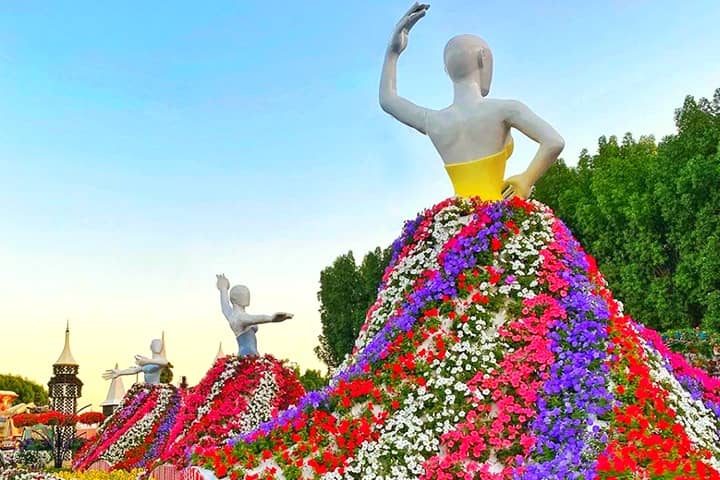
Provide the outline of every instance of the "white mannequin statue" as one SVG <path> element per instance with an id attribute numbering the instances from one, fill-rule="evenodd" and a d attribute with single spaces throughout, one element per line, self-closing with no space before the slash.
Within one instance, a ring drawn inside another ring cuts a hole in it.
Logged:
<path id="1" fill-rule="evenodd" d="M 284 321 L 293 317 L 292 314 L 281 312 L 270 315 L 254 315 L 247 313 L 245 309 L 250 305 L 250 293 L 248 287 L 239 284 L 230 289 L 230 284 L 225 274 L 217 275 L 216 285 L 220 293 L 221 309 L 236 337 L 238 345 L 238 356 L 258 356 L 256 333 L 259 324 Z"/>
<path id="2" fill-rule="evenodd" d="M 159 384 L 162 371 L 169 363 L 162 355 L 163 342 L 159 339 L 155 339 L 151 341 L 150 347 L 152 354 L 152 359 L 141 355 L 135 355 L 135 359 L 136 365 L 125 369 L 115 369 L 106 370 L 103 374 L 103 378 L 107 380 L 113 379 L 119 376 L 136 374 L 142 372 L 144 375 L 144 380 L 146 384 Z"/>
<path id="3" fill-rule="evenodd" d="M 387 49 L 380 85 L 379 99 L 382 109 L 400 121 L 424 134 L 428 135 L 446 165 L 460 164 L 501 152 L 507 145 L 512 150 L 510 129 L 515 128 L 539 143 L 539 149 L 525 172 L 503 180 L 504 163 L 500 180 L 502 195 L 507 196 L 514 194 L 522 198 L 527 198 L 536 182 L 557 158 L 564 147 L 564 140 L 552 127 L 519 101 L 484 98 L 489 94 L 493 69 L 493 58 L 491 50 L 484 40 L 474 35 L 460 35 L 453 38 L 445 45 L 444 56 L 445 68 L 454 85 L 454 99 L 451 105 L 441 110 L 433 110 L 421 107 L 398 95 L 396 85 L 396 69 L 399 56 L 407 46 L 409 30 L 427 13 L 429 5 L 415 3 L 396 25 Z"/>

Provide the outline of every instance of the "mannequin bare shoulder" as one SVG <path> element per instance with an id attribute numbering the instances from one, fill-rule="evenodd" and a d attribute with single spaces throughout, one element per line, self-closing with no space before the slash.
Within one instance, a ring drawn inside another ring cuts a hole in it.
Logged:
<path id="1" fill-rule="evenodd" d="M 554 128 L 547 122 L 533 112 L 530 108 L 520 101 L 514 100 L 497 100 L 498 104 L 504 116 L 505 121 L 509 127 L 515 128 L 530 138 L 554 152 L 558 155 L 563 149 L 565 144 L 564 140 Z"/>
<path id="2" fill-rule="evenodd" d="M 565 145 L 564 139 L 560 135 L 550 124 L 537 115 L 523 103 L 515 100 L 503 100 L 502 104 L 506 122 L 508 126 L 516 129 L 538 143 L 538 150 L 533 160 L 523 173 L 509 177 L 505 181 L 507 188 L 504 195 L 517 195 L 523 198 L 529 198 L 535 184 L 555 161 L 563 150 Z"/>

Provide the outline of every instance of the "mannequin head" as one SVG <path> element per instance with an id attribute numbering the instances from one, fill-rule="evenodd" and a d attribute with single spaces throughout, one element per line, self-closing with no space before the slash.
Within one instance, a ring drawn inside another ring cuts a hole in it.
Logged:
<path id="1" fill-rule="evenodd" d="M 162 351 L 163 344 L 162 340 L 158 339 L 153 339 L 150 345 L 150 349 L 153 354 L 160 354 Z"/>
<path id="2" fill-rule="evenodd" d="M 231 288 L 229 292 L 230 301 L 234 305 L 241 307 L 247 307 L 250 303 L 250 294 L 249 290 L 246 286 L 242 285 L 236 285 Z"/>
<path id="3" fill-rule="evenodd" d="M 470 79 L 478 84 L 482 95 L 486 97 L 489 92 L 492 79 L 493 63 L 492 53 L 486 41 L 474 35 L 465 34 L 453 37 L 448 42 L 444 51 L 444 57 L 445 69 L 452 81 L 456 83 Z"/>

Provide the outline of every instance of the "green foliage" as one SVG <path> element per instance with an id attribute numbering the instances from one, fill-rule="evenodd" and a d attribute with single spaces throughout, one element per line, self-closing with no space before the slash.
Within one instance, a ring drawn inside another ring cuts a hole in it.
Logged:
<path id="1" fill-rule="evenodd" d="M 320 345 L 314 349 L 318 358 L 330 367 L 336 367 L 352 349 L 360 328 L 364 322 L 367 310 L 376 299 L 378 287 L 390 258 L 390 251 L 378 248 L 366 254 L 359 266 L 352 252 L 340 256 L 321 272 L 318 296 L 320 303 L 320 310 L 323 333 L 319 338 Z"/>
<path id="2" fill-rule="evenodd" d="M 625 305 L 628 312 L 647 325 L 658 330 L 701 327 L 709 331 L 718 331 L 720 327 L 720 114 L 720 88 L 712 100 L 688 98 L 676 114 L 677 133 L 663 139 L 659 144 L 651 137 L 633 138 L 629 133 L 620 141 L 615 137 L 600 137 L 598 153 L 592 156 L 583 151 L 576 167 L 571 168 L 560 162 L 553 166 L 537 185 L 536 198 L 554 209 L 559 218 L 565 221 L 588 252 L 594 256 L 614 293 Z"/>
<path id="3" fill-rule="evenodd" d="M 320 389 L 327 385 L 329 381 L 329 377 L 314 369 L 309 369 L 302 373 L 301 374 L 299 368 L 296 368 L 295 370 L 299 380 L 306 392 L 315 391 Z"/>
<path id="4" fill-rule="evenodd" d="M 50 451 L 52 448 L 52 446 L 48 440 L 43 438 L 30 438 L 21 441 L 20 446 L 20 450 L 41 451 Z"/>
<path id="5" fill-rule="evenodd" d="M 169 384 L 172 382 L 173 378 L 173 373 L 172 369 L 173 367 L 172 363 L 168 363 L 167 365 L 163 367 L 160 373 L 160 383 Z"/>
<path id="6" fill-rule="evenodd" d="M 683 354 L 692 365 L 703 369 L 712 374 L 716 374 L 720 373 L 720 333 L 713 332 L 709 333 L 698 329 L 675 329 L 664 332 L 662 336 L 665 343 L 672 351 Z"/>
<path id="7" fill-rule="evenodd" d="M 34 403 L 37 405 L 48 405 L 48 393 L 45 387 L 23 377 L 17 375 L 7 374 L 0 374 L 0 390 L 8 390 L 16 393 L 20 396 L 15 400 L 14 404 L 25 403 Z"/>
<path id="8" fill-rule="evenodd" d="M 51 456 L 47 451 L 39 450 L 25 450 L 19 449 L 14 454 L 14 460 L 18 466 L 26 468 L 34 471 L 41 470 L 51 461 Z"/>
<path id="9" fill-rule="evenodd" d="M 69 448 L 73 455 L 79 451 L 88 441 L 87 439 L 80 437 L 77 437 L 77 436 L 72 439 L 70 443 Z"/>

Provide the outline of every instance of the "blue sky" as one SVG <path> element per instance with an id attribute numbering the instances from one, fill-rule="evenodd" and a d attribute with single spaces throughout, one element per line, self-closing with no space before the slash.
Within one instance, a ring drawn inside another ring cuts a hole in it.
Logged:
<path id="1" fill-rule="evenodd" d="M 134 353 L 145 353 L 150 340 L 165 329 L 177 371 L 196 382 L 222 340 L 230 352 L 233 339 L 218 310 L 213 274 L 222 271 L 253 289 L 253 309 L 295 311 L 293 328 L 265 327 L 260 349 L 315 367 L 312 350 L 319 328 L 316 298 L 319 271 L 340 253 L 390 244 L 406 218 L 452 193 L 439 160 L 428 140 L 382 113 L 377 104 L 377 86 L 384 50 L 393 26 L 410 2 L 386 1 L 357 2 L 267 2 L 233 1 L 105 4 L 101 2 L 0 2 L 0 272 L 0 322 L 14 331 L 15 345 L 0 351 L 0 368 L 47 382 L 50 365 L 60 351 L 65 318 L 72 319 L 74 350 L 86 374 L 90 401 L 99 402 L 106 387 L 98 373 L 116 362 L 129 364 Z M 442 48 L 452 34 L 477 33 L 488 40 L 496 57 L 493 96 L 520 99 L 555 126 L 567 140 L 565 159 L 573 165 L 581 148 L 593 150 L 600 134 L 671 134 L 672 114 L 685 95 L 708 96 L 720 85 L 719 35 L 720 2 L 686 1 L 527 2 L 434 2 L 427 16 L 414 28 L 399 67 L 399 93 L 426 107 L 441 108 L 451 101 L 451 86 L 442 69 Z M 534 153 L 532 143 L 519 140 L 510 173 L 521 170 Z M 29 344 L 48 352 L 29 362 L 20 359 Z"/>

